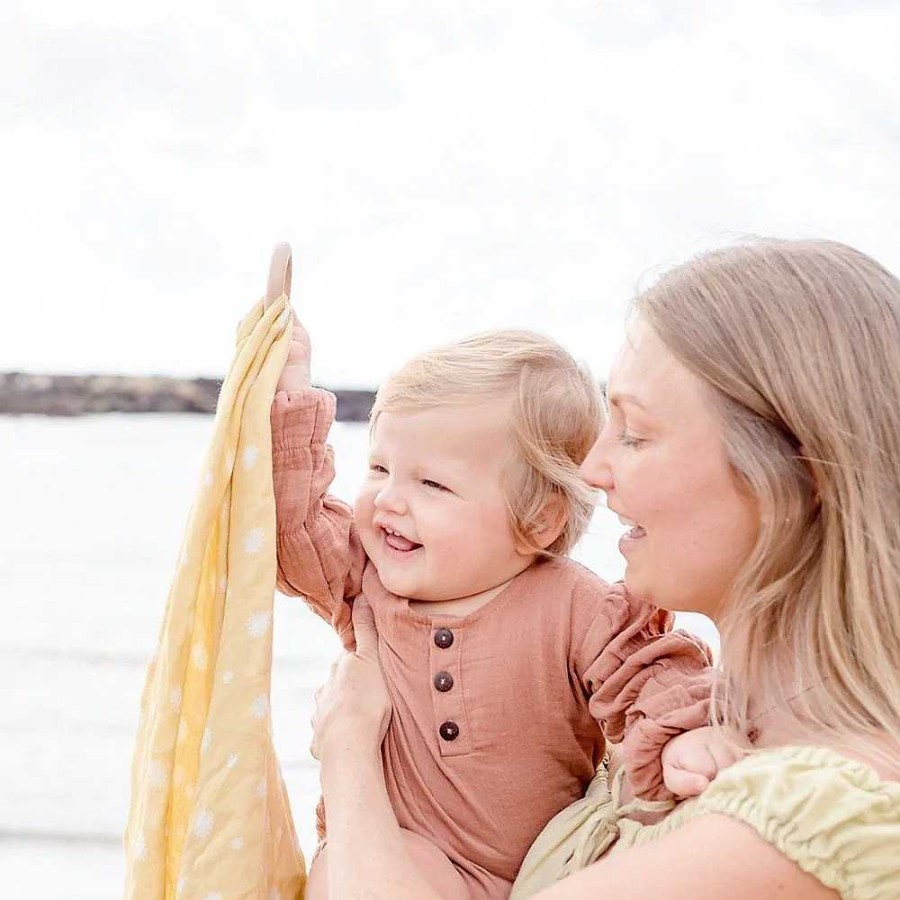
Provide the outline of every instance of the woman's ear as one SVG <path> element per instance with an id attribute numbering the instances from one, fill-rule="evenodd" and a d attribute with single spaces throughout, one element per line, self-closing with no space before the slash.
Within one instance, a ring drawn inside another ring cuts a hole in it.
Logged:
<path id="1" fill-rule="evenodd" d="M 555 494 L 545 506 L 540 515 L 536 526 L 530 533 L 530 545 L 526 547 L 521 542 L 517 548 L 519 553 L 533 555 L 535 546 L 544 550 L 555 542 L 562 532 L 568 522 L 568 511 L 566 503 L 561 495 Z"/>

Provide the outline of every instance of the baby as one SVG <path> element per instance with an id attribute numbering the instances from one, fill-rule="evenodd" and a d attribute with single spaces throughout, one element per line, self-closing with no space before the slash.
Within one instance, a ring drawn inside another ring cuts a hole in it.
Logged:
<path id="1" fill-rule="evenodd" d="M 373 610 L 393 713 L 382 750 L 386 786 L 400 826 L 409 832 L 410 849 L 447 897 L 506 898 L 527 849 L 546 822 L 584 792 L 606 750 L 606 740 L 620 743 L 633 790 L 650 799 L 667 798 L 660 752 L 673 735 L 708 724 L 709 654 L 698 641 L 672 630 L 672 615 L 628 594 L 621 584 L 610 585 L 566 556 L 589 525 L 595 495 L 579 477 L 579 467 L 596 438 L 604 414 L 596 381 L 555 342 L 527 331 L 496 331 L 445 346 L 414 358 L 381 386 L 371 413 L 368 475 L 352 509 L 326 493 L 333 476 L 333 454 L 325 441 L 336 410 L 333 395 L 309 386 L 309 337 L 295 321 L 292 347 L 272 409 L 274 479 L 278 526 L 279 589 L 304 599 L 352 647 L 351 600 L 363 593 Z M 322 851 L 313 862 L 308 897 L 324 896 Z"/>

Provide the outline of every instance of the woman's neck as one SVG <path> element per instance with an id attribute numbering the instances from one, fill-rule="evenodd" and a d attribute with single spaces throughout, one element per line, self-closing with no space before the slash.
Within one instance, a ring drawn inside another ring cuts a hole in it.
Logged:
<path id="1" fill-rule="evenodd" d="M 754 730 L 753 744 L 758 749 L 772 748 L 790 745 L 806 745 L 823 747 L 834 751 L 848 758 L 869 765 L 883 780 L 900 781 L 900 746 L 886 734 L 843 736 L 834 729 L 818 726 L 805 720 L 792 708 L 778 708 L 759 713 L 751 721 L 751 726 Z"/>

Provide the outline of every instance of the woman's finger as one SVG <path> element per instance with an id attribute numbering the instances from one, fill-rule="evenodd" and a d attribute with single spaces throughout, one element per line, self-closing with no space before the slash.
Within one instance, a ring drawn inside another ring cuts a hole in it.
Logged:
<path id="1" fill-rule="evenodd" d="M 354 600 L 352 614 L 352 618 L 356 643 L 356 656 L 372 659 L 377 659 L 377 634 L 375 628 L 374 615 L 371 608 L 362 594 Z"/>

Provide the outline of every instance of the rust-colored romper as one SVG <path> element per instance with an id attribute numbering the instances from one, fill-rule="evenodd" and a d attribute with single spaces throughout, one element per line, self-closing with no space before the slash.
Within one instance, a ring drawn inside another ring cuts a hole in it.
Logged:
<path id="1" fill-rule="evenodd" d="M 333 477 L 333 455 L 325 440 L 334 416 L 335 398 L 325 391 L 313 389 L 291 394 L 277 393 L 272 409 L 274 480 L 278 528 L 279 589 L 303 597 L 312 609 L 335 626 L 345 646 L 353 646 L 349 600 L 364 592 L 373 610 L 379 638 L 379 653 L 394 711 L 382 748 L 386 785 L 399 825 L 430 840 L 456 866 L 473 898 L 506 898 L 521 862 L 535 837 L 554 815 L 583 794 L 609 741 L 624 741 L 624 753 L 635 791 L 648 798 L 666 797 L 659 758 L 663 744 L 674 734 L 707 723 L 710 686 L 708 652 L 701 642 L 672 629 L 672 614 L 631 597 L 620 584 L 609 584 L 569 558 L 537 563 L 520 574 L 490 603 L 467 616 L 427 616 L 410 609 L 407 599 L 388 593 L 362 549 L 348 505 L 326 494 Z"/>

